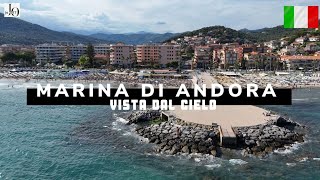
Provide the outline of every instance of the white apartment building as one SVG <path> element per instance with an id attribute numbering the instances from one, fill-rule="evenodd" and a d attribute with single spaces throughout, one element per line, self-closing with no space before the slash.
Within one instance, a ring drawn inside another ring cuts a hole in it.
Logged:
<path id="1" fill-rule="evenodd" d="M 69 47 L 68 46 L 70 53 L 71 60 L 76 61 L 78 61 L 81 56 L 85 54 L 86 54 L 87 49 L 87 45 L 81 44 L 76 44 L 78 45 L 73 45 Z M 94 47 L 94 51 L 96 55 L 109 55 L 110 47 L 110 45 L 108 44 L 96 44 L 98 45 L 93 45 Z"/>
<path id="2" fill-rule="evenodd" d="M 85 54 L 86 54 L 87 46 L 88 45 L 80 44 L 76 44 L 78 45 L 73 45 L 69 47 L 68 48 L 70 52 L 68 53 L 70 53 L 70 57 L 72 61 L 78 61 L 81 56 Z"/>
<path id="3" fill-rule="evenodd" d="M 94 45 L 94 48 L 95 54 L 104 55 L 108 55 L 110 50 L 110 45 L 108 44 L 96 44 L 98 45 Z"/>
<path id="4" fill-rule="evenodd" d="M 62 61 L 66 56 L 66 46 L 64 46 L 52 43 L 53 44 L 44 44 L 38 45 L 35 47 L 36 57 L 37 62 L 42 63 L 46 63 L 50 62 L 55 63 L 59 61 Z"/>

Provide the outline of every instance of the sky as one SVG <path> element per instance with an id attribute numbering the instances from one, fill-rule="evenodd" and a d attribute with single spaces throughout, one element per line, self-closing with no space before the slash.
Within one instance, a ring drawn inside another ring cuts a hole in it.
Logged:
<path id="1" fill-rule="evenodd" d="M 320 5 L 320 0 L 0 0 L 0 12 L 3 12 L 4 3 L 21 3 L 21 8 L 20 13 L 21 19 L 58 31 L 69 31 L 83 34 L 100 33 L 130 33 L 143 31 L 148 32 L 160 33 L 171 32 L 184 32 L 215 25 L 221 25 L 235 29 L 257 29 L 267 27 L 271 27 L 283 24 L 283 5 Z"/>

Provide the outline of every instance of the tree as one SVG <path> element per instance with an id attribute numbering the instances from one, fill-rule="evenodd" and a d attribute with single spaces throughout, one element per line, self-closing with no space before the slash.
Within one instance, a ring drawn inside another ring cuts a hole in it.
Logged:
<path id="1" fill-rule="evenodd" d="M 130 69 L 131 69 L 129 61 L 130 61 L 130 57 L 127 57 L 126 60 L 126 67 Z"/>
<path id="2" fill-rule="evenodd" d="M 47 57 L 46 60 L 46 64 L 51 64 L 51 60 L 50 57 Z"/>
<path id="3" fill-rule="evenodd" d="M 34 53 L 35 52 L 24 52 L 16 54 L 17 58 L 22 60 L 23 61 L 25 65 L 31 66 L 33 65 L 33 61 L 36 57 Z"/>
<path id="4" fill-rule="evenodd" d="M 316 71 L 318 67 L 317 66 L 317 61 L 312 61 L 312 68 L 313 72 L 317 72 Z"/>
<path id="5" fill-rule="evenodd" d="M 240 66 L 240 64 L 238 60 L 234 63 L 234 68 L 237 72 L 239 70 Z"/>
<path id="6" fill-rule="evenodd" d="M 260 61 L 256 60 L 255 59 L 255 63 L 254 61 L 256 72 L 258 71 L 258 68 L 260 64 Z"/>
<path id="7" fill-rule="evenodd" d="M 121 58 L 122 68 L 124 68 L 125 67 L 124 62 L 125 58 L 122 54 Z"/>
<path id="8" fill-rule="evenodd" d="M 174 62 L 170 62 L 166 64 L 167 67 L 178 68 L 179 64 L 178 61 L 172 61 Z"/>
<path id="9" fill-rule="evenodd" d="M 247 69 L 247 66 L 246 68 L 247 64 L 247 60 L 244 58 L 242 58 L 241 61 L 241 69 Z"/>
<path id="10" fill-rule="evenodd" d="M 89 64 L 91 65 L 90 62 L 90 60 L 88 56 L 84 55 L 82 55 L 79 59 L 79 61 L 78 62 L 81 67 L 84 67 Z"/>
<path id="11" fill-rule="evenodd" d="M 16 54 L 12 52 L 8 52 L 8 53 L 3 54 L 1 58 L 3 63 L 5 64 L 6 63 L 10 63 L 11 61 L 15 61 L 19 59 L 19 58 Z"/>
<path id="12" fill-rule="evenodd" d="M 91 67 L 94 67 L 94 58 L 95 54 L 93 45 L 90 43 L 89 43 L 87 47 L 87 51 L 86 52 L 87 56 L 89 59 L 89 63 Z"/>

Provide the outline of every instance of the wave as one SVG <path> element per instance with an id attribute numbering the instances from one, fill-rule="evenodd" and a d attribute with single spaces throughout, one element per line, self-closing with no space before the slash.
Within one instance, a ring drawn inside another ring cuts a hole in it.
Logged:
<path id="1" fill-rule="evenodd" d="M 113 114 L 113 115 L 115 119 L 114 123 L 113 121 L 112 124 L 112 129 L 117 131 L 121 131 L 124 127 L 125 128 L 126 123 L 127 123 L 129 122 L 125 119 L 118 116 L 118 114 Z"/>
<path id="2" fill-rule="evenodd" d="M 141 136 L 135 132 L 136 126 L 135 124 L 127 125 L 127 124 L 129 121 L 121 117 L 120 118 L 118 114 L 113 114 L 115 120 L 116 121 L 112 122 L 112 129 L 117 131 L 121 131 L 125 132 L 121 135 L 126 136 L 130 136 L 138 140 L 138 142 L 143 143 L 149 143 L 149 139 Z"/>
<path id="3" fill-rule="evenodd" d="M 286 163 L 287 166 L 291 167 L 296 166 L 296 163 Z"/>
<path id="4" fill-rule="evenodd" d="M 291 100 L 296 101 L 309 101 L 311 99 L 307 98 L 299 98 L 301 99 L 298 98 L 294 99 L 294 98 Z"/>
<path id="5" fill-rule="evenodd" d="M 126 132 L 122 135 L 127 136 L 129 136 L 133 137 L 139 141 L 139 142 L 144 143 L 149 143 L 149 139 L 147 138 L 145 138 L 141 136 L 134 132 Z"/>
<path id="6" fill-rule="evenodd" d="M 313 158 L 314 161 L 320 161 L 320 158 Z"/>
<path id="7" fill-rule="evenodd" d="M 281 149 L 281 148 L 274 151 L 274 153 L 281 154 L 281 155 L 285 155 L 290 154 L 299 149 L 300 147 L 303 143 L 301 143 L 295 142 L 294 144 L 286 146 L 283 147 L 286 149 Z"/>
<path id="8" fill-rule="evenodd" d="M 116 121 L 124 124 L 127 124 L 129 121 L 123 118 L 119 117 L 116 116 Z"/>
<path id="9" fill-rule="evenodd" d="M 211 164 L 213 165 L 209 164 L 211 165 L 206 165 L 204 166 L 208 168 L 206 169 L 212 170 L 216 168 L 222 167 L 221 166 L 221 164 Z"/>
<path id="10" fill-rule="evenodd" d="M 308 157 L 304 157 L 300 159 L 299 162 L 306 162 L 308 159 Z"/>
<path id="11" fill-rule="evenodd" d="M 244 165 L 248 163 L 248 162 L 245 161 L 241 159 L 230 159 L 229 162 L 231 165 Z"/>

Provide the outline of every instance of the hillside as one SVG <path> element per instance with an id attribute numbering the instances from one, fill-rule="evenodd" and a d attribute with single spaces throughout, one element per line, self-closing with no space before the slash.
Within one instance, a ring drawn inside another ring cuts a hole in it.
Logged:
<path id="1" fill-rule="evenodd" d="M 246 33 L 245 32 L 237 31 L 233 29 L 224 27 L 225 26 L 209 26 L 211 27 L 206 27 L 193 31 L 182 33 L 165 41 L 170 41 L 178 38 L 182 38 L 185 36 L 190 36 L 199 35 L 200 32 L 203 36 L 208 36 L 216 38 L 219 38 L 222 43 L 234 42 L 238 42 L 242 43 L 248 41 L 256 41 L 256 39 L 255 39 Z"/>
<path id="2" fill-rule="evenodd" d="M 87 43 L 89 42 L 94 43 L 98 43 L 107 42 L 109 41 L 96 39 L 91 37 L 67 32 L 61 32 L 50 30 L 39 25 L 30 23 L 16 18 L 5 18 L 0 12 L 0 44 L 27 44 L 25 45 L 39 44 L 49 42 L 66 41 L 76 43 Z"/>
<path id="3" fill-rule="evenodd" d="M 168 41 L 173 40 L 178 38 L 182 38 L 185 36 L 190 36 L 199 35 L 199 33 L 202 33 L 202 35 L 211 37 L 218 38 L 220 39 L 222 43 L 235 42 L 240 42 L 240 43 L 248 41 L 253 42 L 263 42 L 272 40 L 276 40 L 284 37 L 288 37 L 289 39 L 293 39 L 302 35 L 309 33 L 316 35 L 320 33 L 319 32 L 312 29 L 308 30 L 309 29 L 286 29 L 282 27 L 284 26 L 278 26 L 270 28 L 265 28 L 256 30 L 252 30 L 244 29 L 238 31 L 230 28 L 227 28 L 223 26 L 210 26 L 212 27 L 207 27 L 203 28 L 193 31 L 182 33 L 177 36 L 173 37 L 166 41 Z"/>
<path id="4" fill-rule="evenodd" d="M 148 33 L 142 32 L 144 33 L 125 34 L 108 34 L 98 33 L 90 35 L 91 37 L 104 40 L 109 40 L 115 42 L 122 42 L 128 44 L 132 44 L 134 45 L 148 43 L 159 43 L 164 41 L 177 35 L 178 34 L 168 33 L 160 34 L 152 33 Z"/>
<path id="5" fill-rule="evenodd" d="M 259 29 L 257 30 L 241 30 L 239 31 L 247 34 L 258 41 L 268 41 L 278 39 L 280 39 L 284 37 L 291 37 L 291 36 L 303 31 L 305 30 L 297 29 L 286 29 L 282 27 L 284 26 L 275 26 L 277 27 Z"/>

